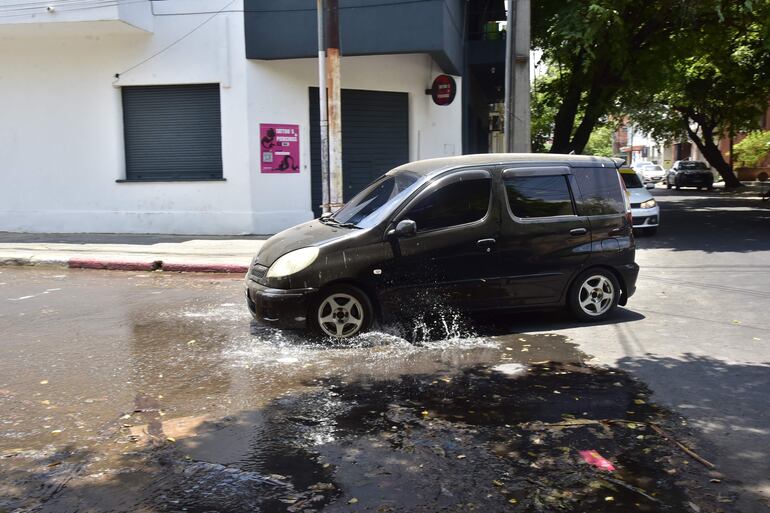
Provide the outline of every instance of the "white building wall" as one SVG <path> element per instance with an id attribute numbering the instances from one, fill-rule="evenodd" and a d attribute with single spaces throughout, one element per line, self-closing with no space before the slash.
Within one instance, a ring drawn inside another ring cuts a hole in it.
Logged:
<path id="1" fill-rule="evenodd" d="M 254 226 L 255 233 L 273 232 L 275 226 L 287 226 L 312 218 L 310 164 L 309 87 L 318 87 L 318 63 L 314 58 L 276 61 L 248 61 L 247 66 L 249 95 L 250 141 L 250 153 L 252 157 Z M 432 82 L 430 57 L 423 54 L 343 57 L 341 66 L 342 88 L 378 91 L 404 92 L 409 94 L 409 159 L 413 160 L 461 154 L 461 90 L 451 106 L 436 106 L 425 92 Z M 297 174 L 259 174 L 260 123 L 276 123 L 299 124 L 301 128 L 301 172 Z M 439 73 L 434 64 L 434 75 Z"/>
<path id="2" fill-rule="evenodd" d="M 65 35 L 60 29 L 29 25 L 30 33 L 0 24 L 0 231 L 51 232 L 102 232 L 212 234 L 272 233 L 311 217 L 308 87 L 317 85 L 317 61 L 313 59 L 278 61 L 250 61 L 245 58 L 242 13 L 223 13 L 153 58 L 211 15 L 154 16 L 152 32 L 127 33 L 103 27 L 95 35 L 91 29 L 96 22 L 69 24 Z M 125 177 L 120 86 L 181 84 L 220 82 L 224 181 L 125 183 L 116 182 Z M 411 159 L 461 153 L 461 92 L 450 107 L 436 107 L 424 92 L 432 80 L 428 55 L 400 55 L 343 58 L 343 88 L 409 92 Z M 292 175 L 259 174 L 259 123 L 293 123 L 301 125 L 301 173 Z M 180 12 L 181 8 L 213 11 L 227 5 L 226 1 L 195 0 L 187 3 L 173 0 L 161 3 L 165 13 Z M 227 9 L 242 10 L 241 1 L 236 0 Z M 149 58 L 132 71 L 124 71 Z M 117 81 L 113 75 L 124 72 Z"/>

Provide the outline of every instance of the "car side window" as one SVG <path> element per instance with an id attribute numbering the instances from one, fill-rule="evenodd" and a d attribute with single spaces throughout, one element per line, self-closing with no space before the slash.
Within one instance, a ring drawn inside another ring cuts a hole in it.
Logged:
<path id="1" fill-rule="evenodd" d="M 482 219 L 486 214 L 490 203 L 491 185 L 491 178 L 476 178 L 450 183 L 440 188 L 422 199 L 410 208 L 405 217 L 416 222 L 418 233 L 431 230 L 470 223 Z"/>
<path id="2" fill-rule="evenodd" d="M 575 214 L 566 175 L 555 175 L 551 176 L 511 176 L 504 179 L 508 203 L 511 211 L 516 217 L 525 218 L 563 216 Z"/>
<path id="3" fill-rule="evenodd" d="M 578 214 L 586 216 L 597 215 L 619 214 L 625 212 L 625 202 L 617 170 L 613 168 L 574 168 L 573 173 L 582 197 L 578 201 Z"/>

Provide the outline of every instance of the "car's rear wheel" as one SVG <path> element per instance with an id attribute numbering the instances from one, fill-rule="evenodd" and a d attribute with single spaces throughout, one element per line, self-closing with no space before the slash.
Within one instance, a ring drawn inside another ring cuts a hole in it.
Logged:
<path id="1" fill-rule="evenodd" d="M 353 337 L 370 329 L 373 322 L 373 309 L 371 301 L 363 291 L 351 285 L 335 285 L 322 290 L 311 309 L 309 317 L 316 332 L 321 335 L 339 339 Z"/>
<path id="2" fill-rule="evenodd" d="M 611 271 L 601 269 L 589 269 L 578 276 L 570 290 L 568 301 L 568 305 L 572 312 L 579 320 L 591 322 L 600 321 L 610 315 L 617 306 L 621 291 L 618 281 Z"/>

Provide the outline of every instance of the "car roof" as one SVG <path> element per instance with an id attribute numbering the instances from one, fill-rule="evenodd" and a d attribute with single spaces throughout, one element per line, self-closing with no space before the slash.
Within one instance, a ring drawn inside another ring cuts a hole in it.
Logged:
<path id="1" fill-rule="evenodd" d="M 538 153 L 489 153 L 437 158 L 410 162 L 397 167 L 392 171 L 408 171 L 423 175 L 430 175 L 458 168 L 478 166 L 494 166 L 510 164 L 524 164 L 531 163 L 536 164 L 569 165 L 573 167 L 606 167 L 617 168 L 616 162 L 610 158 L 580 155 L 573 155 Z"/>

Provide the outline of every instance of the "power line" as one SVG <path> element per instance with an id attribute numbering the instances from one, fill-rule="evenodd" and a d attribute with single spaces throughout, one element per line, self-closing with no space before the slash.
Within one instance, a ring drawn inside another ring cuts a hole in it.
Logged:
<path id="1" fill-rule="evenodd" d="M 123 71 L 115 74 L 115 82 L 120 79 L 120 76 L 133 70 L 168 50 L 180 42 L 185 39 L 212 20 L 219 14 L 225 11 L 225 10 L 237 0 L 231 0 L 218 11 L 217 11 L 179 38 L 163 48 L 134 65 Z"/>

